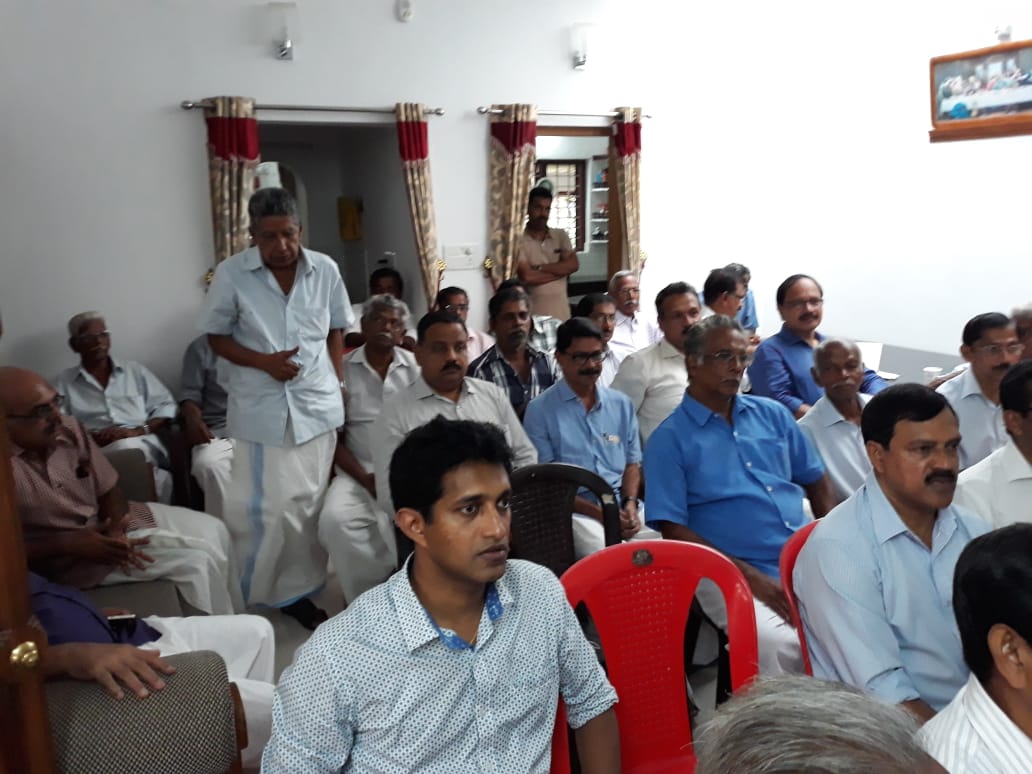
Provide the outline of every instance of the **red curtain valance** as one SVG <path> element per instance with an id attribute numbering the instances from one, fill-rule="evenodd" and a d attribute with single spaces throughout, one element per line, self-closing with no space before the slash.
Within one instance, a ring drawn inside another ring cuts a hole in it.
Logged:
<path id="1" fill-rule="evenodd" d="M 641 123 L 638 121 L 619 121 L 614 124 L 614 143 L 618 156 L 623 157 L 629 156 L 641 152 Z"/>
<path id="2" fill-rule="evenodd" d="M 412 161 L 429 158 L 428 133 L 428 128 L 426 120 L 409 120 L 397 120 L 397 129 L 400 155 L 403 161 Z"/>
<path id="3" fill-rule="evenodd" d="M 259 155 L 258 125 L 255 118 L 218 115 L 211 115 L 206 118 L 209 145 L 213 156 L 228 160 L 256 160 Z"/>
<path id="4" fill-rule="evenodd" d="M 514 153 L 526 146 L 536 146 L 536 121 L 511 121 L 499 120 L 490 124 L 491 137 L 495 140 L 508 152 Z"/>

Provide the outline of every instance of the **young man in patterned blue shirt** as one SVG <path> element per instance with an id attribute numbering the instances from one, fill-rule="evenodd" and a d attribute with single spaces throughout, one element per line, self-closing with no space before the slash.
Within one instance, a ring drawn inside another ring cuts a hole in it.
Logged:
<path id="1" fill-rule="evenodd" d="M 322 626 L 301 650 L 279 686 L 273 709 L 273 735 L 263 758 L 263 771 L 272 774 L 438 771 L 549 772 L 551 739 L 560 693 L 575 734 L 583 772 L 619 772 L 620 763 L 618 730 L 613 705 L 617 700 L 554 575 L 542 566 L 508 559 L 511 454 L 499 429 L 490 424 L 438 418 L 410 432 L 391 458 L 389 481 L 398 526 L 414 544 L 414 553 L 391 579 L 360 596 L 347 610 Z"/>

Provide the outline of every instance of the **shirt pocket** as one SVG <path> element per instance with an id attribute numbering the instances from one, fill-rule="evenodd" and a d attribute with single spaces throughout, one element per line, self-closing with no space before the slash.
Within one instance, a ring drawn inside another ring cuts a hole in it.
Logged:
<path id="1" fill-rule="evenodd" d="M 741 460 L 748 470 L 762 471 L 789 481 L 793 479 L 789 444 L 786 438 L 775 436 L 764 436 L 745 439 L 739 438 L 738 443 Z"/>
<path id="2" fill-rule="evenodd" d="M 147 417 L 145 396 L 138 394 L 127 395 L 109 396 L 107 402 L 112 422 L 119 424 L 141 424 Z"/>

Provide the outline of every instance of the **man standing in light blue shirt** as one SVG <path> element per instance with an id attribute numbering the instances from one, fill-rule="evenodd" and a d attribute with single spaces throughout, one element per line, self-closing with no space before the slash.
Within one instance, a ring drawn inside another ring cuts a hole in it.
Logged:
<path id="1" fill-rule="evenodd" d="M 779 313 L 784 321 L 780 332 L 761 342 L 755 352 L 754 361 L 749 371 L 753 394 L 775 399 L 789 409 L 797 419 L 804 415 L 825 392 L 812 379 L 813 351 L 825 337 L 816 331 L 822 321 L 824 301 L 822 287 L 809 275 L 796 274 L 789 277 L 777 288 L 776 297 Z M 887 384 L 873 370 L 865 369 L 861 392 L 872 395 L 886 388 Z"/>
<path id="2" fill-rule="evenodd" d="M 74 316 L 68 321 L 69 345 L 80 357 L 80 364 L 64 370 L 55 378 L 53 386 L 64 398 L 64 410 L 82 422 L 96 443 L 108 452 L 131 448 L 140 449 L 154 467 L 154 477 L 159 502 L 171 503 L 172 487 L 168 452 L 157 434 L 176 413 L 175 402 L 170 392 L 150 370 L 135 361 L 117 360 L 110 356 L 110 336 L 104 317 L 98 312 L 84 312 Z"/>
<path id="3" fill-rule="evenodd" d="M 680 406 L 651 434 L 645 455 L 647 525 L 661 531 L 664 538 L 704 544 L 720 551 L 742 571 L 755 598 L 760 674 L 768 675 L 803 671 L 797 635 L 790 623 L 791 614 L 778 579 L 778 561 L 785 542 L 808 520 L 803 507 L 804 490 L 815 516 L 823 516 L 833 505 L 833 495 L 821 461 L 788 412 L 772 400 L 737 394 L 748 359 L 748 337 L 734 319 L 716 314 L 693 325 L 685 334 L 685 354 L 690 386 Z M 700 600 L 708 615 L 721 627 L 726 627 L 726 609 L 700 592 Z"/>
<path id="4" fill-rule="evenodd" d="M 626 395 L 618 391 L 598 386 L 604 349 L 601 330 L 586 317 L 574 317 L 559 327 L 556 354 L 564 378 L 530 403 L 523 426 L 538 451 L 538 463 L 559 462 L 577 465 L 598 474 L 609 484 L 620 503 L 622 536 L 626 539 L 632 538 L 641 526 L 638 512 L 641 471 L 641 452 L 639 432 L 634 406 Z M 601 506 L 585 497 L 578 497 L 575 502 L 576 512 L 573 516 L 574 552 L 579 559 L 601 549 L 605 546 Z"/>
<path id="5" fill-rule="evenodd" d="M 946 399 L 923 385 L 901 383 L 878 394 L 865 407 L 860 424 L 873 471 L 864 486 L 834 510 L 814 530 L 797 559 L 793 579 L 815 676 L 845 682 L 889 702 L 901 704 L 923 722 L 943 708 L 964 684 L 968 674 L 951 605 L 954 567 L 968 541 L 988 531 L 988 526 L 973 514 L 951 505 L 957 480 L 960 436 L 957 418 Z"/>
<path id="6" fill-rule="evenodd" d="M 389 495 L 397 507 L 395 522 L 415 547 L 400 571 L 362 596 L 319 630 L 300 650 L 278 686 L 273 708 L 273 732 L 262 761 L 265 774 L 305 774 L 497 771 L 544 774 L 550 770 L 551 744 L 558 700 L 562 695 L 583 771 L 601 774 L 620 771 L 619 731 L 613 706 L 617 700 L 557 580 L 545 567 L 508 558 L 512 457 L 499 428 L 491 424 L 437 417 L 410 432 L 393 453 L 389 471 Z"/>
<path id="7" fill-rule="evenodd" d="M 341 387 L 342 330 L 352 323 L 351 306 L 337 266 L 328 256 L 302 248 L 296 203 L 284 188 L 266 188 L 253 195 L 249 203 L 250 229 L 256 245 L 226 260 L 217 268 L 200 326 L 220 359 L 220 381 L 228 394 L 227 418 L 228 434 L 236 443 L 223 515 L 238 548 L 245 598 L 249 604 L 279 607 L 313 630 L 327 616 L 307 598 L 324 583 L 327 555 L 318 541 L 317 522 L 333 459 L 336 429 L 345 423 Z"/>

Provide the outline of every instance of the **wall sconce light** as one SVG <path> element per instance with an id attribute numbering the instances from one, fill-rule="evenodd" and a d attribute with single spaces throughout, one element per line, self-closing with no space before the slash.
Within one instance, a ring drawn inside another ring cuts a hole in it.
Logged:
<path id="1" fill-rule="evenodd" d="M 296 2 L 269 2 L 267 6 L 269 33 L 273 41 L 273 53 L 277 59 L 285 61 L 293 61 L 295 48 L 298 41 L 299 27 L 298 7 Z"/>
<path id="2" fill-rule="evenodd" d="M 570 28 L 570 50 L 572 69 L 580 71 L 587 69 L 589 47 L 592 25 L 587 23 L 575 23 Z"/>

